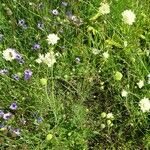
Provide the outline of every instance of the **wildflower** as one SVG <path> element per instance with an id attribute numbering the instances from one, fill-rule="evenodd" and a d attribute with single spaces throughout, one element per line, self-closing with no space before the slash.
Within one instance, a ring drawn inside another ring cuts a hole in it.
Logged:
<path id="1" fill-rule="evenodd" d="M 57 44 L 57 42 L 60 38 L 55 34 L 49 34 L 47 37 L 48 44 L 53 44 L 51 45 Z"/>
<path id="2" fill-rule="evenodd" d="M 101 3 L 101 6 L 99 8 L 99 13 L 103 15 L 111 13 L 110 12 L 110 7 L 108 3 Z"/>
<path id="3" fill-rule="evenodd" d="M 12 114 L 8 112 L 9 113 L 4 114 L 3 117 L 4 120 L 7 120 L 11 118 Z"/>
<path id="4" fill-rule="evenodd" d="M 42 78 L 41 77 L 40 82 L 43 86 L 47 85 L 47 79 L 46 78 Z"/>
<path id="5" fill-rule="evenodd" d="M 24 73 L 24 78 L 25 80 L 29 80 L 32 75 L 32 71 L 30 70 L 25 70 Z"/>
<path id="6" fill-rule="evenodd" d="M 76 63 L 80 63 L 80 58 L 79 57 L 75 57 L 77 58 L 75 59 Z"/>
<path id="7" fill-rule="evenodd" d="M 0 110 L 0 117 L 3 117 L 4 113 L 4 111 L 2 110 Z"/>
<path id="8" fill-rule="evenodd" d="M 39 29 L 43 29 L 44 28 L 44 24 L 39 22 L 37 25 L 38 30 Z"/>
<path id="9" fill-rule="evenodd" d="M 121 93 L 122 98 L 123 97 L 127 97 L 128 93 L 128 92 L 123 89 Z"/>
<path id="10" fill-rule="evenodd" d="M 40 45 L 36 43 L 36 44 L 33 45 L 33 49 L 36 50 L 40 49 Z"/>
<path id="11" fill-rule="evenodd" d="M 63 6 L 67 7 L 68 5 L 68 3 L 66 2 L 61 2 L 62 6 Z"/>
<path id="12" fill-rule="evenodd" d="M 104 112 L 102 114 L 101 112 L 101 117 L 104 118 L 105 118 L 107 114 Z"/>
<path id="13" fill-rule="evenodd" d="M 142 80 L 140 80 L 137 84 L 140 89 L 144 86 L 144 81 Z"/>
<path id="14" fill-rule="evenodd" d="M 107 120 L 107 124 L 109 127 L 112 123 L 111 120 Z"/>
<path id="15" fill-rule="evenodd" d="M 121 80 L 123 76 L 121 72 L 117 71 L 116 71 L 115 75 L 115 79 L 119 81 L 120 80 Z"/>
<path id="16" fill-rule="evenodd" d="M 3 51 L 3 58 L 7 61 L 11 61 L 15 59 L 16 57 L 16 51 L 15 50 L 11 48 L 7 48 L 7 49 Z"/>
<path id="17" fill-rule="evenodd" d="M 9 108 L 12 110 L 16 110 L 18 107 L 16 102 L 15 102 L 11 104 Z"/>
<path id="18" fill-rule="evenodd" d="M 16 128 L 17 129 L 12 129 L 12 131 L 15 135 L 19 136 L 20 134 L 20 129 Z"/>
<path id="19" fill-rule="evenodd" d="M 43 54 L 39 54 L 39 58 L 35 60 L 37 61 L 36 62 L 40 64 L 41 63 L 44 61 L 44 55 Z"/>
<path id="20" fill-rule="evenodd" d="M 52 67 L 56 61 L 55 56 L 52 50 L 50 53 L 49 51 L 46 55 L 45 53 L 45 57 L 43 54 L 39 54 L 39 58 L 37 59 L 36 60 L 37 63 L 45 63 L 45 64 L 49 66 L 47 67 Z"/>
<path id="21" fill-rule="evenodd" d="M 8 72 L 8 70 L 6 69 L 1 69 L 0 72 L 1 75 L 7 74 Z"/>
<path id="22" fill-rule="evenodd" d="M 54 15 L 58 15 L 59 13 L 57 9 L 53 9 L 55 10 L 52 10 L 52 14 Z"/>
<path id="23" fill-rule="evenodd" d="M 13 74 L 12 77 L 14 79 L 18 81 L 19 80 L 19 76 L 17 74 Z"/>
<path id="24" fill-rule="evenodd" d="M 106 119 L 114 119 L 114 117 L 112 113 L 108 113 L 106 117 L 108 118 Z"/>
<path id="25" fill-rule="evenodd" d="M 53 138 L 53 135 L 52 134 L 49 134 L 46 136 L 46 140 L 49 141 Z"/>
<path id="26" fill-rule="evenodd" d="M 103 55 L 104 58 L 107 59 L 109 58 L 109 56 L 108 52 L 104 52 Z"/>
<path id="27" fill-rule="evenodd" d="M 22 19 L 18 21 L 18 25 L 20 26 L 24 26 L 25 25 L 25 21 L 26 20 Z"/>
<path id="28" fill-rule="evenodd" d="M 24 62 L 23 58 L 20 54 L 16 52 L 16 54 L 15 59 L 21 64 L 25 63 Z"/>
<path id="29" fill-rule="evenodd" d="M 140 100 L 139 105 L 143 113 L 144 112 L 148 112 L 150 109 L 150 100 L 148 98 L 144 97 L 144 98 Z"/>
<path id="30" fill-rule="evenodd" d="M 126 11 L 122 12 L 122 18 L 123 16 L 122 20 L 123 20 L 125 24 L 132 25 L 135 21 L 136 16 L 135 16 L 134 12 L 133 12 L 130 10 L 124 10 Z"/>
<path id="31" fill-rule="evenodd" d="M 92 48 L 92 52 L 95 56 L 96 55 L 100 53 L 100 50 L 95 48 Z"/>
<path id="32" fill-rule="evenodd" d="M 43 121 L 42 117 L 38 117 L 37 119 L 37 123 L 41 123 Z"/>
<path id="33" fill-rule="evenodd" d="M 101 129 L 104 129 L 106 127 L 105 124 L 101 124 Z"/>

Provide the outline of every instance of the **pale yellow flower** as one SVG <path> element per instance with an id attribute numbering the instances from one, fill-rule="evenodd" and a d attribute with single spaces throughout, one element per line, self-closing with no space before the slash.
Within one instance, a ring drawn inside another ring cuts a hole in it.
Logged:
<path id="1" fill-rule="evenodd" d="M 122 20 L 123 20 L 125 24 L 132 25 L 135 21 L 136 17 L 133 11 L 129 10 L 124 10 L 126 11 L 122 12 Z"/>

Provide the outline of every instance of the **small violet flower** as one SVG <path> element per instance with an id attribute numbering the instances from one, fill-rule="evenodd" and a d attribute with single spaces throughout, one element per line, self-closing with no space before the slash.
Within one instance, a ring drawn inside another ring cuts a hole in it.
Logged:
<path id="1" fill-rule="evenodd" d="M 35 50 L 36 50 L 40 49 L 40 45 L 36 43 L 37 44 L 34 44 L 32 48 Z"/>
<path id="2" fill-rule="evenodd" d="M 39 22 L 37 25 L 38 30 L 39 29 L 43 29 L 44 28 L 44 24 Z"/>
<path id="3" fill-rule="evenodd" d="M 20 129 L 16 128 L 17 129 L 13 129 L 12 131 L 15 135 L 19 136 L 20 134 Z"/>
<path id="4" fill-rule="evenodd" d="M 3 117 L 4 113 L 4 111 L 2 110 L 0 110 L 0 117 Z"/>
<path id="5" fill-rule="evenodd" d="M 1 75 L 7 74 L 8 72 L 8 70 L 6 69 L 1 69 L 0 72 Z"/>
<path id="6" fill-rule="evenodd" d="M 17 74 L 13 74 L 12 77 L 14 79 L 18 81 L 19 81 L 19 76 Z"/>
<path id="7" fill-rule="evenodd" d="M 9 111 L 8 113 L 7 113 L 3 115 L 3 119 L 6 120 L 10 119 L 12 115 Z"/>
<path id="8" fill-rule="evenodd" d="M 11 104 L 9 108 L 12 110 L 16 110 L 18 107 L 16 102 L 15 102 Z"/>
<path id="9" fill-rule="evenodd" d="M 24 78 L 25 80 L 29 80 L 32 75 L 32 71 L 30 70 L 25 70 L 24 73 Z"/>

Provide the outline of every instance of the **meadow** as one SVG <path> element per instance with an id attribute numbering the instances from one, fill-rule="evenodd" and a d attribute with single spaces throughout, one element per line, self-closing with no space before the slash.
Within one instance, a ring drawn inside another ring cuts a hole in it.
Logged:
<path id="1" fill-rule="evenodd" d="M 0 150 L 150 150 L 150 0 L 63 0 L 0 0 Z"/>

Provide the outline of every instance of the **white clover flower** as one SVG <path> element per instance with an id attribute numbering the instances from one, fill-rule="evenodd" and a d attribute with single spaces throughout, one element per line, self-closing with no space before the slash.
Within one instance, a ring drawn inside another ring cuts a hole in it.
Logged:
<path id="1" fill-rule="evenodd" d="M 108 52 L 104 52 L 103 55 L 104 58 L 107 59 L 109 58 L 109 53 Z"/>
<path id="2" fill-rule="evenodd" d="M 45 63 L 45 64 L 49 66 L 47 67 L 52 67 L 56 61 L 55 56 L 53 51 L 46 53 L 45 55 L 41 54 L 39 54 L 39 58 L 37 59 L 36 60 L 37 63 Z"/>
<path id="3" fill-rule="evenodd" d="M 108 119 L 114 119 L 114 117 L 112 113 L 108 113 L 106 117 Z"/>
<path id="4" fill-rule="evenodd" d="M 48 44 L 52 44 L 53 45 L 57 44 L 57 42 L 60 38 L 55 34 L 49 34 L 47 37 Z"/>
<path id="5" fill-rule="evenodd" d="M 139 103 L 140 109 L 141 107 L 142 112 L 146 112 L 150 111 L 150 100 L 147 98 L 145 97 L 142 99 L 141 100 Z"/>
<path id="6" fill-rule="evenodd" d="M 128 92 L 123 89 L 121 93 L 122 98 L 123 97 L 127 97 L 128 93 Z"/>
<path id="7" fill-rule="evenodd" d="M 140 80 L 137 84 L 140 89 L 144 86 L 144 81 L 142 80 Z"/>
<path id="8" fill-rule="evenodd" d="M 99 8 L 99 13 L 103 15 L 111 13 L 110 12 L 110 7 L 108 3 L 101 3 L 100 7 Z"/>
<path id="9" fill-rule="evenodd" d="M 136 17 L 133 11 L 129 10 L 124 10 L 126 11 L 122 12 L 122 20 L 123 20 L 125 24 L 132 25 L 135 21 Z"/>
<path id="10" fill-rule="evenodd" d="M 100 53 L 100 50 L 95 48 L 92 48 L 92 52 L 95 56 L 96 55 Z"/>
<path id="11" fill-rule="evenodd" d="M 7 61 L 11 61 L 15 59 L 16 57 L 16 51 L 14 49 L 8 48 L 7 49 L 3 51 L 3 58 Z"/>

